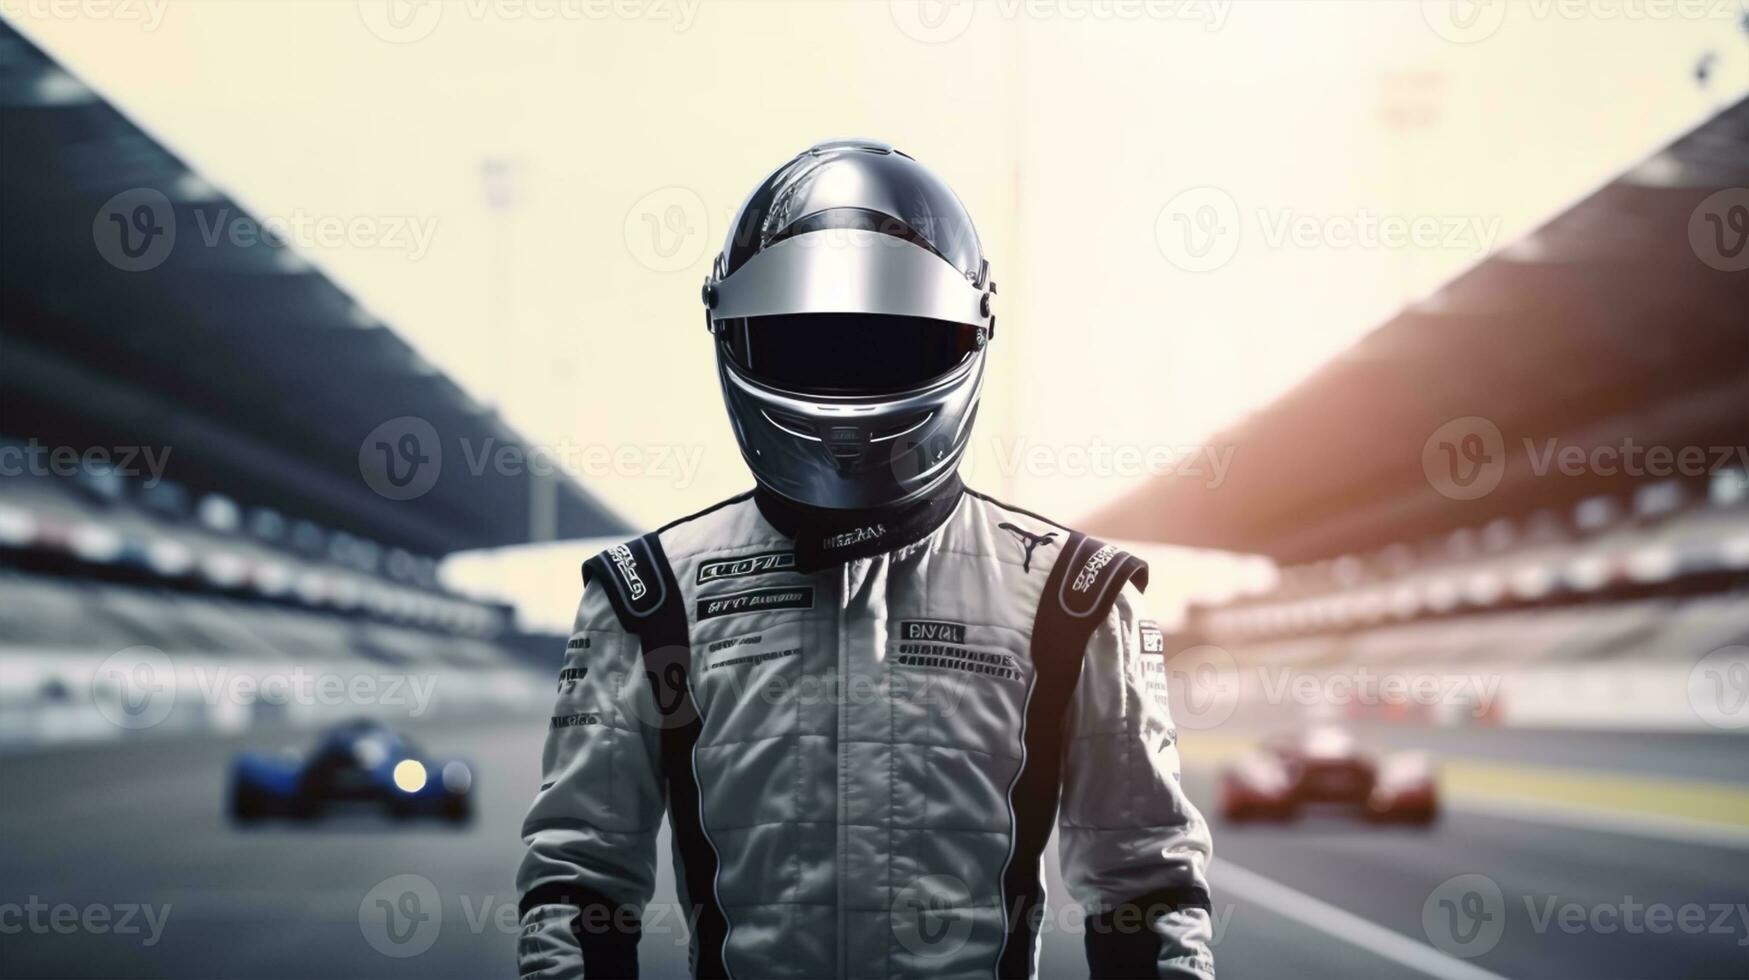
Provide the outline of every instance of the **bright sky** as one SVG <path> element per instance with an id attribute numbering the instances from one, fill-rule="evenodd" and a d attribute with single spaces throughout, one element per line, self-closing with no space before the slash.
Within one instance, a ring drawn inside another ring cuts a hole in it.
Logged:
<path id="1" fill-rule="evenodd" d="M 1002 292 L 992 377 L 965 475 L 977 487 L 1068 522 L 1140 484 L 1166 453 L 1192 447 L 1280 392 L 1389 315 L 1749 90 L 1749 40 L 1738 25 L 1743 0 L 1291 0 L 959 0 L 0 0 L 0 12 L 259 216 L 345 227 L 340 239 L 293 238 L 308 257 L 522 431 L 574 465 L 583 482 L 637 525 L 656 524 L 751 486 L 724 420 L 697 290 L 740 198 L 772 168 L 809 143 L 841 134 L 879 137 L 908 151 L 955 186 L 977 220 Z M 1708 51 L 1715 59 L 1710 87 L 1692 80 Z M 1220 458 L 1195 464 L 1218 481 Z"/>

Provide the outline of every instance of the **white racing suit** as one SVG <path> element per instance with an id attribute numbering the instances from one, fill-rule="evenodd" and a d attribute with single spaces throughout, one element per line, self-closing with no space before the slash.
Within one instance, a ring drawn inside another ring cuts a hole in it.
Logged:
<path id="1" fill-rule="evenodd" d="M 1207 826 L 1180 786 L 1176 734 L 1167 712 L 1162 635 L 1139 606 L 1147 567 L 1128 553 L 960 488 L 959 483 L 900 514 L 862 514 L 825 529 L 760 495 L 748 494 L 601 554 L 585 565 L 585 592 L 566 651 L 544 754 L 544 781 L 525 821 L 519 959 L 524 978 L 635 977 L 641 930 L 687 922 L 696 977 L 1031 977 L 1043 929 L 1082 930 L 1093 977 L 1211 977 Z M 1087 914 L 1045 920 L 1040 857 L 1055 825 L 1069 895 Z M 680 909 L 652 909 L 657 832 L 665 814 L 671 823 Z"/>

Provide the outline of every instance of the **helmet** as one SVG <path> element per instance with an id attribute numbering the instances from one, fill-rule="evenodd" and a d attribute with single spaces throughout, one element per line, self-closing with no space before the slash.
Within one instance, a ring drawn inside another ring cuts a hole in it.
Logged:
<path id="1" fill-rule="evenodd" d="M 970 217 L 952 190 L 910 157 L 876 141 L 844 140 L 821 143 L 795 157 L 763 181 L 743 204 L 703 289 L 709 329 L 716 341 L 721 386 L 741 452 L 761 487 L 791 501 L 819 508 L 858 509 L 901 503 L 926 495 L 952 478 L 968 442 L 983 379 L 985 346 L 995 332 L 991 304 L 996 289 Z"/>

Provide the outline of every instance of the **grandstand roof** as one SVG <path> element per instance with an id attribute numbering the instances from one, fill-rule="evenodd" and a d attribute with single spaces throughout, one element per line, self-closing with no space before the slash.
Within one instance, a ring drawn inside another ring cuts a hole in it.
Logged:
<path id="1" fill-rule="evenodd" d="M 484 448 L 526 449 L 526 442 L 305 260 L 280 243 L 202 234 L 245 211 L 9 26 L 0 26 L 0 310 L 0 346 L 5 389 L 0 436 L 74 447 L 126 445 L 172 447 L 169 475 L 197 490 L 212 490 L 425 554 L 527 541 L 533 525 L 557 539 L 618 534 L 626 527 L 576 482 L 562 475 L 536 488 L 527 466 L 473 468 Z M 438 437 L 443 463 L 434 486 L 413 499 L 395 500 L 371 490 L 360 450 L 380 424 L 404 417 L 423 419 Z M 123 232 L 130 247 L 157 242 L 164 250 L 129 256 L 113 222 L 137 225 Z M 152 227 L 174 227 L 180 236 L 143 236 Z"/>
<path id="2" fill-rule="evenodd" d="M 1378 328 L 1280 399 L 1215 438 L 1214 444 L 1235 448 L 1228 477 L 1219 489 L 1164 476 L 1099 513 L 1089 525 L 1103 535 L 1266 554 L 1288 564 L 1359 552 L 1621 489 L 1637 478 L 1627 471 L 1552 478 L 1536 465 L 1551 439 L 1568 446 L 1738 447 L 1749 441 L 1749 257 L 1732 260 L 1732 238 L 1749 225 L 1749 99 L 1733 106 Z M 1435 434 L 1487 430 L 1473 416 L 1498 428 L 1506 462 L 1496 489 L 1470 501 L 1441 494 L 1423 464 L 1441 466 Z"/>

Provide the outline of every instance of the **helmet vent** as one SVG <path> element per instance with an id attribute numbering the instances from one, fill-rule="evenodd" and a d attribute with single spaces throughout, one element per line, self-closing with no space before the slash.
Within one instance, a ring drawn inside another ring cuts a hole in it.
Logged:
<path id="1" fill-rule="evenodd" d="M 880 442 L 892 440 L 916 430 L 926 424 L 933 416 L 934 412 L 924 412 L 903 417 L 897 420 L 892 424 L 875 430 L 871 435 L 871 442 Z"/>
<path id="2" fill-rule="evenodd" d="M 821 441 L 816 427 L 810 420 L 794 414 L 766 409 L 761 412 L 769 422 L 779 429 L 793 436 L 812 441 Z"/>

